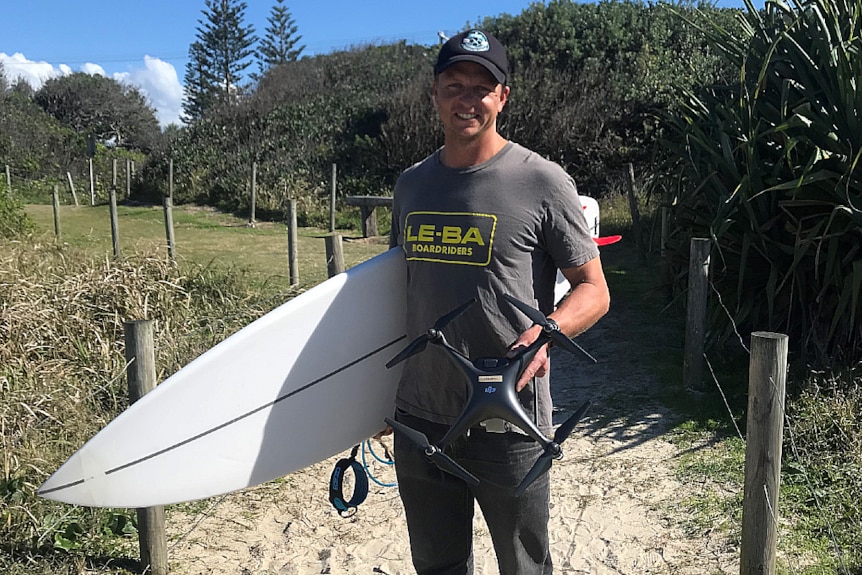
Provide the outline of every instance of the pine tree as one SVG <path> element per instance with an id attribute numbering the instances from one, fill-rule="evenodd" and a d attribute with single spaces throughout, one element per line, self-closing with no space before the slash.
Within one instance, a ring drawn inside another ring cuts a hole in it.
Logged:
<path id="1" fill-rule="evenodd" d="M 269 25 L 257 51 L 260 76 L 271 68 L 285 63 L 297 60 L 305 48 L 304 45 L 297 47 L 297 43 L 301 40 L 302 36 L 297 34 L 298 28 L 283 0 L 276 0 L 276 5 L 272 7 L 271 13 L 268 19 Z"/>
<path id="2" fill-rule="evenodd" d="M 182 106 L 183 110 L 182 120 L 187 124 L 200 119 L 204 111 L 210 107 L 214 96 L 218 92 L 217 84 L 211 74 L 211 67 L 205 49 L 200 42 L 196 41 L 189 47 L 189 60 L 186 66 L 184 81 L 184 98 Z"/>
<path id="3" fill-rule="evenodd" d="M 185 98 L 183 103 L 184 119 L 187 123 L 198 119 L 216 103 L 231 103 L 244 92 L 243 73 L 252 62 L 251 58 L 255 53 L 252 47 L 257 40 L 253 25 L 244 26 L 246 3 L 233 0 L 205 0 L 206 9 L 201 11 L 205 18 L 198 21 L 196 40 L 190 47 L 185 79 Z"/>

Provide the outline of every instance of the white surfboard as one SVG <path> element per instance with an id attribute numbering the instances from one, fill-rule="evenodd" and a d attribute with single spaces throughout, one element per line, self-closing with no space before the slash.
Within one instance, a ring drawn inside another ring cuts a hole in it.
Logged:
<path id="1" fill-rule="evenodd" d="M 123 412 L 68 459 L 36 492 L 42 497 L 85 506 L 134 508 L 197 500 L 245 488 L 280 477 L 342 452 L 380 431 L 394 411 L 394 399 L 402 365 L 387 370 L 385 364 L 405 346 L 406 268 L 401 249 L 393 249 L 330 279 L 273 310 L 198 357 Z M 598 231 L 598 206 L 584 199 L 585 211 L 595 236 Z M 558 273 L 556 291 L 558 301 L 568 291 L 569 283 Z"/>
<path id="2" fill-rule="evenodd" d="M 596 243 L 600 247 L 610 245 L 621 240 L 621 235 L 600 236 L 600 212 L 598 202 L 594 199 L 590 197 L 581 195 L 580 197 L 590 233 Z M 555 286 L 555 303 L 563 299 L 570 289 L 569 283 L 562 274 L 558 269 Z"/>
<path id="3" fill-rule="evenodd" d="M 277 308 L 210 349 L 124 411 L 67 460 L 38 490 L 40 496 L 85 506 L 142 507 L 201 499 L 255 485 L 300 469 L 348 449 L 381 430 L 392 413 L 399 369 L 386 370 L 385 365 L 406 343 L 404 322 L 406 269 L 401 251 L 393 249 L 330 279 Z"/>

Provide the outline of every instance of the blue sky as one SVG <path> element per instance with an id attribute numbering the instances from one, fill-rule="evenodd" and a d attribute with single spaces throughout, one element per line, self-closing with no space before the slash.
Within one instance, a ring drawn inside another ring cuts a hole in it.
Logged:
<path id="1" fill-rule="evenodd" d="M 203 0 L 152 0 L 133 2 L 126 0 L 111 2 L 87 0 L 2 0 L 0 11 L 4 23 L 0 38 L 0 58 L 8 78 L 23 77 L 37 89 L 47 78 L 79 71 L 100 74 L 138 86 L 148 97 L 163 125 L 178 121 L 182 96 L 182 84 L 189 46 L 195 39 L 197 27 L 205 5 Z M 533 3 L 529 0 L 503 0 L 478 2 L 469 0 L 400 1 L 396 0 L 295 0 L 286 2 L 306 46 L 305 55 L 325 53 L 357 45 L 405 40 L 409 43 L 434 44 L 439 30 L 450 35 L 485 17 L 506 13 L 516 15 Z M 258 36 L 263 36 L 274 0 L 247 0 L 246 23 L 254 26 Z M 720 0 L 720 6 L 742 6 L 742 0 Z"/>

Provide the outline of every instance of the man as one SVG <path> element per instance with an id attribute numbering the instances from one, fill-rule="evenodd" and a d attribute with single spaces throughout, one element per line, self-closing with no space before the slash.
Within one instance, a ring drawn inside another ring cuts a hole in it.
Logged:
<path id="1" fill-rule="evenodd" d="M 420 336 L 444 314 L 475 297 L 479 301 L 445 329 L 447 340 L 468 357 L 501 356 L 534 342 L 542 331 L 502 298 L 507 293 L 549 315 L 570 338 L 586 330 L 608 310 L 609 296 L 597 249 L 590 236 L 573 181 L 559 166 L 508 140 L 497 132 L 497 118 L 509 100 L 508 61 L 504 47 L 494 37 L 477 29 L 455 35 L 440 48 L 431 93 L 444 130 L 444 146 L 402 174 L 395 187 L 391 243 L 402 247 L 408 266 L 408 340 Z M 549 480 L 547 472 L 517 498 L 514 491 L 542 452 L 540 445 L 517 429 L 509 431 L 498 421 L 490 421 L 453 442 L 447 453 L 481 481 L 476 488 L 434 466 L 417 446 L 396 432 L 394 448 L 398 481 L 407 519 L 413 562 L 418 575 L 472 573 L 472 526 L 474 502 L 478 502 L 488 525 L 502 575 L 552 573 L 548 533 Z M 468 384 L 463 374 L 438 346 L 431 346 L 406 361 L 396 400 L 396 419 L 426 434 L 436 444 L 464 408 Z M 548 353 L 545 346 L 534 356 L 517 384 L 520 400 L 546 436 L 552 432 Z M 558 267 L 574 287 L 569 297 L 554 311 L 553 288 Z"/>

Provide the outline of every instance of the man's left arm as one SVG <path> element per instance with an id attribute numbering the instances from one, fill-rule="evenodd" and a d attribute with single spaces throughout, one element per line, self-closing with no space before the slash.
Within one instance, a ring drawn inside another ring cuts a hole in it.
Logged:
<path id="1" fill-rule="evenodd" d="M 570 293 L 548 317 L 556 322 L 564 334 L 571 338 L 583 333 L 598 321 L 609 309 L 610 297 L 600 258 L 596 257 L 583 265 L 560 270 L 573 288 Z M 549 366 L 548 346 L 542 346 L 525 369 L 516 386 L 517 391 L 521 391 L 532 378 L 544 376 L 548 372 Z M 529 345 L 538 338 L 542 330 L 540 326 L 533 326 L 522 334 L 512 347 L 512 350 Z"/>

